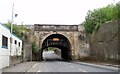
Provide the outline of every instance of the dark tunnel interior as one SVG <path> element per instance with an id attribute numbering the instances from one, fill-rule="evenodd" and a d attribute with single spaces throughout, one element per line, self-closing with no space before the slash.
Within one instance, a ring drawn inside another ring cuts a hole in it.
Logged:
<path id="1" fill-rule="evenodd" d="M 71 60 L 71 46 L 69 40 L 64 36 L 60 34 L 53 34 L 49 36 L 43 41 L 42 48 L 42 52 L 43 54 L 43 50 L 46 48 L 51 47 L 59 48 L 61 51 L 61 58 L 65 60 Z"/>

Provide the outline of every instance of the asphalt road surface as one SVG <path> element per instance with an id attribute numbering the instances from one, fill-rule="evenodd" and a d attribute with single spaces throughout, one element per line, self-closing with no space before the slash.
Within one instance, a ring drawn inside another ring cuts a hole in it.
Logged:
<path id="1" fill-rule="evenodd" d="M 105 69 L 99 68 L 88 66 L 77 64 L 73 62 L 70 62 L 62 61 L 60 57 L 53 52 L 45 52 L 44 51 L 43 56 L 46 61 L 36 63 L 33 67 L 28 70 L 28 72 L 113 72 L 113 71 Z"/>
<path id="2" fill-rule="evenodd" d="M 53 52 L 44 52 L 43 56 L 44 56 L 45 61 L 39 62 L 40 61 L 36 62 L 32 62 L 24 63 L 24 65 L 21 64 L 20 66 L 20 64 L 16 66 L 12 67 L 8 69 L 5 69 L 2 71 L 7 72 L 17 72 L 15 71 L 20 72 L 18 71 L 23 72 L 113 72 L 115 71 L 103 68 L 89 66 L 80 64 L 77 64 L 73 62 L 70 62 L 62 61 L 60 57 L 58 56 Z"/>

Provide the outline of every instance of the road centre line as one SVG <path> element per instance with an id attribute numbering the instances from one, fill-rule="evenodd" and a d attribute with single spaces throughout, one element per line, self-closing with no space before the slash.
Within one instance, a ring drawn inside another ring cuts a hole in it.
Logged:
<path id="1" fill-rule="evenodd" d="M 75 67 L 71 65 L 71 66 L 68 67 Z"/>
<path id="2" fill-rule="evenodd" d="M 39 71 L 36 72 L 43 72 L 39 70 Z"/>
<path id="3" fill-rule="evenodd" d="M 77 69 L 83 72 L 88 72 L 82 69 Z"/>

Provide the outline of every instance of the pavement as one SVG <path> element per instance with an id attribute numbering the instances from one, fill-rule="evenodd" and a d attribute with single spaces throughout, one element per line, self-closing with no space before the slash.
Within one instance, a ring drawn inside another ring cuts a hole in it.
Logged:
<path id="1" fill-rule="evenodd" d="M 0 69 L 0 74 L 2 73 L 2 69 Z"/>
<path id="2" fill-rule="evenodd" d="M 86 65 L 87 66 L 98 67 L 104 69 L 112 70 L 115 71 L 119 71 L 120 69 L 119 67 L 118 69 L 118 66 L 111 65 L 109 64 L 110 65 L 106 64 L 101 64 L 103 65 L 99 64 L 94 64 L 81 62 L 74 62 L 77 64 Z"/>
<path id="3" fill-rule="evenodd" d="M 26 62 L 18 64 L 17 64 L 14 66 L 15 65 L 2 69 L 2 72 L 27 72 L 27 70 L 28 70 L 35 64 L 37 63 L 35 62 Z"/>

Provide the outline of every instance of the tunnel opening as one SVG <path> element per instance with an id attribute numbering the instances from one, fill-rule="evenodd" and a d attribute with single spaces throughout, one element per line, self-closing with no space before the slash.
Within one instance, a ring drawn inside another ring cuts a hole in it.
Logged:
<path id="1" fill-rule="evenodd" d="M 64 36 L 60 34 L 53 34 L 49 36 L 43 41 L 42 46 L 42 50 L 41 48 L 42 52 L 40 53 L 42 53 L 41 57 L 43 60 L 43 52 L 47 50 L 49 50 L 47 49 L 51 47 L 56 49 L 52 50 L 55 52 L 59 50 L 61 52 L 57 53 L 54 53 L 60 56 L 62 60 L 66 60 L 67 61 L 72 59 L 71 56 L 71 45 L 69 40 Z"/>

